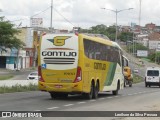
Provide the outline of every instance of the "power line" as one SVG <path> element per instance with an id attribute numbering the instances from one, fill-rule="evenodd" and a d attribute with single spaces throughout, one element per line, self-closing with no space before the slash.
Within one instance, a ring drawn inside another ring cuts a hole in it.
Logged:
<path id="1" fill-rule="evenodd" d="M 56 12 L 60 15 L 63 19 L 74 27 L 73 23 L 70 21 L 59 12 L 58 11 L 58 10 L 53 7 L 53 8 L 55 11 Z M 43 13 L 49 9 L 50 9 L 50 5 L 49 7 L 42 11 L 38 13 L 31 16 L 30 18 L 34 17 L 42 13 Z M 20 21 L 28 19 L 29 18 L 22 18 L 24 19 L 11 20 L 13 21 L 8 20 L 8 21 L 13 22 Z"/>
<path id="2" fill-rule="evenodd" d="M 44 10 L 32 16 L 31 17 L 31 18 L 40 14 L 48 10 L 49 9 L 51 8 L 49 7 Z"/>
<path id="3" fill-rule="evenodd" d="M 62 17 L 69 23 L 72 25 L 74 26 L 72 27 L 75 27 L 71 21 L 70 21 L 66 18 L 59 12 L 53 7 L 54 10 Z"/>
<path id="4" fill-rule="evenodd" d="M 31 16 L 31 18 L 45 12 L 46 11 L 51 7 L 49 7 L 44 10 L 38 13 Z M 24 19 L 19 19 L 11 21 L 9 22 L 13 22 L 20 21 L 28 19 L 29 18 L 22 18 Z"/>
<path id="5" fill-rule="evenodd" d="M 13 22 L 20 21 L 28 19 L 26 18 L 22 19 L 19 19 L 11 21 L 9 22 Z"/>

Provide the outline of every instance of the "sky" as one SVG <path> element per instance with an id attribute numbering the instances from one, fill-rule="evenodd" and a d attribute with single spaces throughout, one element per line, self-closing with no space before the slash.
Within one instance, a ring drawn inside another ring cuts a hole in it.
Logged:
<path id="1" fill-rule="evenodd" d="M 130 22 L 135 23 L 138 25 L 144 26 L 146 24 L 151 22 L 157 25 L 160 25 L 160 13 L 159 15 L 160 9 L 160 0 L 141 0 L 141 19 L 139 23 L 139 20 L 140 0 L 53 0 L 53 13 L 52 26 L 56 29 L 71 29 L 74 27 L 80 27 L 86 29 L 101 24 L 108 26 L 112 25 L 116 23 L 116 13 L 109 10 L 100 9 L 103 8 L 114 10 L 122 10 L 124 9 L 133 8 L 132 10 L 128 10 L 122 11 L 117 14 L 117 21 L 118 25 L 129 25 L 132 23 Z M 5 19 L 10 21 L 17 26 L 19 26 L 21 22 L 22 23 L 20 27 L 30 27 L 30 18 L 34 15 L 36 15 L 35 18 L 43 18 L 43 27 L 50 27 L 51 15 L 51 10 L 50 8 L 51 4 L 51 0 L 0 0 L 0 10 L 1 8 L 0 16 L 5 16 Z M 43 13 L 39 14 L 37 14 L 41 12 Z"/>

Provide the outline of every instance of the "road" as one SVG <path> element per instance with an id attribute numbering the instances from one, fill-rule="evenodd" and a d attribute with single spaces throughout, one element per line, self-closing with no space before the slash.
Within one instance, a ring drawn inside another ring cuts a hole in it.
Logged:
<path id="1" fill-rule="evenodd" d="M 144 111 L 142 110 L 160 111 L 160 104 L 159 99 L 160 101 L 160 96 L 159 91 L 160 93 L 160 88 L 158 87 L 145 88 L 144 83 L 139 83 L 134 85 L 132 86 L 134 87 L 127 87 L 119 92 L 119 95 L 115 96 L 113 96 L 110 92 L 106 93 L 101 93 L 99 94 L 99 98 L 95 100 L 87 100 L 78 95 L 72 96 L 70 96 L 66 99 L 62 99 L 52 100 L 47 92 L 43 92 L 38 91 L 34 92 L 27 92 L 15 93 L 1 94 L 0 97 L 0 111 Z M 68 118 L 64 118 L 69 120 L 71 120 Z"/>
<path id="2" fill-rule="evenodd" d="M 24 70 L 26 69 L 18 71 L 12 70 L 0 69 L 0 75 L 9 75 L 7 74 L 15 76 L 9 80 L 26 80 L 28 75 L 30 75 L 28 74 L 34 71 L 35 71 L 37 70 L 32 70 L 28 69 Z"/>

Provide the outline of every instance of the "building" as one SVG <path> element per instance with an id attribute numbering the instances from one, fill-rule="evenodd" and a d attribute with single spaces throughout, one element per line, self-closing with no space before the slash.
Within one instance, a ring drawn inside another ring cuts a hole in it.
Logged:
<path id="1" fill-rule="evenodd" d="M 149 45 L 149 49 L 153 50 L 157 49 L 157 48 L 160 43 L 160 33 L 159 33 L 156 32 L 152 33 L 148 35 Z"/>
<path id="2" fill-rule="evenodd" d="M 131 32 L 131 27 L 129 26 L 121 26 L 120 31 L 123 32 Z"/>
<path id="3" fill-rule="evenodd" d="M 137 43 L 140 43 L 145 46 L 148 47 L 148 34 L 138 34 L 137 37 Z"/>
<path id="4" fill-rule="evenodd" d="M 156 25 L 152 23 L 149 23 L 145 25 L 145 28 L 150 31 L 153 31 L 156 27 Z"/>
<path id="5" fill-rule="evenodd" d="M 38 31 L 32 28 L 28 27 L 22 27 L 24 28 L 19 28 L 17 29 L 21 32 L 14 36 L 16 37 L 25 43 L 26 47 L 25 45 L 23 49 L 16 50 L 18 49 L 13 48 L 11 49 L 5 48 L 6 51 L 2 51 L 0 54 L 0 68 L 4 68 L 13 70 L 16 69 L 23 69 L 31 67 L 36 66 L 36 59 L 37 59 L 36 55 L 37 55 L 36 53 L 38 41 L 40 35 L 40 31 Z"/>

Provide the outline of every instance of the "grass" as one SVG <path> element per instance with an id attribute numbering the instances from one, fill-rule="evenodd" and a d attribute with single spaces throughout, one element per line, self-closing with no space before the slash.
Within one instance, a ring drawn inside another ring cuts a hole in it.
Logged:
<path id="1" fill-rule="evenodd" d="M 142 77 L 135 74 L 133 74 L 133 84 L 142 82 L 143 80 L 143 78 Z"/>
<path id="2" fill-rule="evenodd" d="M 16 85 L 11 87 L 5 87 L 7 86 L 0 87 L 0 94 L 7 93 L 21 92 L 32 91 L 37 91 L 38 90 L 38 86 L 34 84 L 31 84 L 27 86 Z"/>
<path id="3" fill-rule="evenodd" d="M 0 80 L 7 80 L 14 77 L 13 75 L 1 75 L 0 78 Z"/>
<path id="4" fill-rule="evenodd" d="M 143 60 L 149 62 L 151 62 L 151 60 L 147 58 L 140 58 Z"/>

